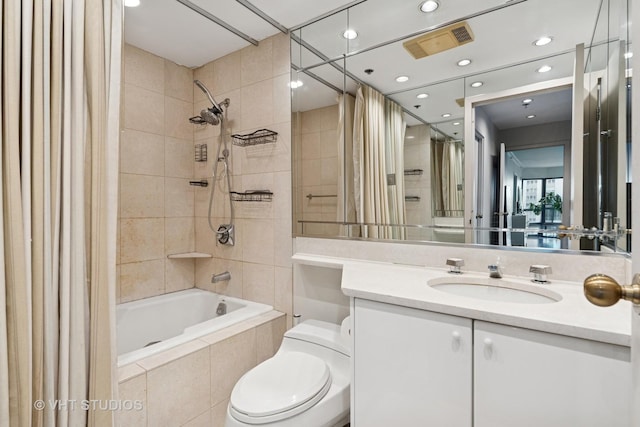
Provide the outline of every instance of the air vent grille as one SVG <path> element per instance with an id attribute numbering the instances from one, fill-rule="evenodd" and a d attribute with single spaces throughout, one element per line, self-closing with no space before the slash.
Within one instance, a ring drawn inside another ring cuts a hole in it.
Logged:
<path id="1" fill-rule="evenodd" d="M 404 48 L 416 59 L 435 54 L 474 41 L 473 33 L 466 21 L 454 24 L 427 33 L 407 41 L 403 43 Z"/>

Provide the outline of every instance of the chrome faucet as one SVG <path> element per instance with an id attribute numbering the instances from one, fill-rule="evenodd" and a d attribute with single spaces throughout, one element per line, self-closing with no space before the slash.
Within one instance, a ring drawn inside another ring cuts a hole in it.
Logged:
<path id="1" fill-rule="evenodd" d="M 456 274 L 462 274 L 461 267 L 464 266 L 464 260 L 459 258 L 448 258 L 446 261 L 446 265 L 450 266 L 450 270 L 449 273 Z"/>
<path id="2" fill-rule="evenodd" d="M 225 272 L 218 274 L 213 274 L 211 282 L 214 283 L 230 280 L 231 278 L 230 272 L 226 271 Z"/>
<path id="3" fill-rule="evenodd" d="M 547 279 L 547 275 L 552 273 L 551 267 L 547 265 L 531 265 L 529 272 L 534 273 L 534 277 L 531 282 L 542 284 L 546 284 L 551 283 Z"/>
<path id="4" fill-rule="evenodd" d="M 503 277 L 503 270 L 502 266 L 498 263 L 494 263 L 496 264 L 492 264 L 488 265 L 489 274 L 490 278 L 498 278 L 498 279 Z"/>

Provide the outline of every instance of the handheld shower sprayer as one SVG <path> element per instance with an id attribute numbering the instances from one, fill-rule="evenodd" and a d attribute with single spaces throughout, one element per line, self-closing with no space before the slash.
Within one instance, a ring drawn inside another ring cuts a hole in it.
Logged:
<path id="1" fill-rule="evenodd" d="M 219 125 L 223 111 L 221 105 L 228 107 L 229 103 L 229 99 L 226 99 L 220 104 L 217 103 L 214 98 L 204 84 L 200 80 L 194 80 L 194 84 L 200 88 L 207 96 L 213 107 L 207 108 L 202 110 L 200 114 L 201 119 L 205 122 L 214 125 Z"/>

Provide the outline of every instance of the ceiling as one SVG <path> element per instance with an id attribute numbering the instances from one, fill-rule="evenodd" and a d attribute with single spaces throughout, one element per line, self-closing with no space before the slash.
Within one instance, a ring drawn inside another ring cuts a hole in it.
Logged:
<path id="1" fill-rule="evenodd" d="M 352 78 L 346 78 L 346 90 L 354 92 L 358 80 L 369 84 L 399 103 L 420 121 L 408 116 L 408 124 L 415 124 L 421 121 L 436 124 L 447 134 L 452 123 L 464 119 L 464 110 L 455 100 L 469 96 L 490 93 L 551 79 L 570 77 L 573 73 L 575 46 L 579 43 L 599 42 L 619 35 L 608 33 L 609 27 L 596 24 L 602 0 L 439 0 L 440 6 L 433 14 L 419 12 L 420 0 L 356 0 L 303 0 L 289 1 L 279 0 L 190 0 L 195 5 L 256 40 L 262 40 L 281 31 L 260 16 L 262 14 L 289 30 L 303 45 L 292 45 L 292 65 L 302 70 L 297 76 L 305 85 L 296 90 L 292 107 L 295 112 L 336 103 L 336 91 L 318 82 L 317 76 L 339 90 L 345 82 L 340 70 L 346 67 Z M 181 4 L 187 0 L 141 0 L 141 6 L 125 10 L 125 42 L 185 66 L 197 67 L 251 44 L 247 41 Z M 402 46 L 402 38 L 412 37 L 464 17 L 469 24 L 476 39 L 472 42 L 416 61 Z M 553 42 L 541 48 L 531 43 L 542 35 L 552 36 Z M 346 27 L 355 29 L 359 36 L 354 40 L 346 40 L 341 36 Z M 314 18 L 346 6 L 352 7 L 313 23 Z M 540 65 L 553 66 L 550 72 L 543 74 L 535 72 Z M 472 59 L 471 65 L 460 67 L 455 63 L 462 58 Z M 400 84 L 394 80 L 399 75 L 408 75 L 409 81 Z M 530 106 L 544 110 L 543 97 Z M 593 62 L 601 58 L 606 65 L 606 53 L 591 56 Z M 471 88 L 470 82 L 484 81 L 482 88 Z M 506 107 L 513 113 L 523 111 L 519 104 L 517 108 Z M 428 93 L 428 98 L 416 99 L 418 93 Z M 334 64 L 325 64 L 327 58 L 336 60 Z M 616 21 L 616 13 L 611 13 L 611 23 Z M 502 123 L 503 128 L 514 124 Z M 443 119 L 445 112 L 452 115 Z"/>

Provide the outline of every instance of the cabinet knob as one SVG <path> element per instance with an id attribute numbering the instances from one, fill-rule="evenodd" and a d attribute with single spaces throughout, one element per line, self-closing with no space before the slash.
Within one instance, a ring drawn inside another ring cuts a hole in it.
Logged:
<path id="1" fill-rule="evenodd" d="M 460 332 L 456 331 L 453 331 L 452 334 L 452 348 L 455 352 L 456 351 L 460 348 L 461 342 L 461 336 Z"/>
<path id="2" fill-rule="evenodd" d="M 484 346 L 484 351 L 485 357 L 489 358 L 492 356 L 493 352 L 493 342 L 490 338 L 486 338 L 483 340 Z"/>
<path id="3" fill-rule="evenodd" d="M 616 303 L 621 299 L 630 301 L 634 304 L 640 304 L 640 274 L 635 274 L 631 285 L 625 286 L 619 285 L 617 281 L 611 277 L 603 274 L 593 274 L 585 279 L 583 287 L 585 296 L 592 304 L 603 307 L 610 306 Z"/>

